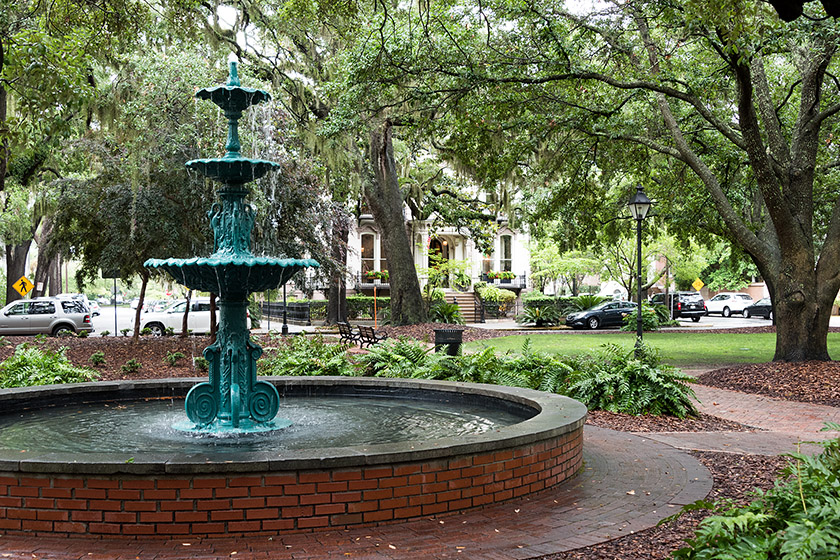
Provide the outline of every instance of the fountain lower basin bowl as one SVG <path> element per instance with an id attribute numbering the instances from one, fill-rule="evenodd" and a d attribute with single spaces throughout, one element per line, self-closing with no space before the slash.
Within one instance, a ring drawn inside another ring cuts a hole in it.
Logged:
<path id="1" fill-rule="evenodd" d="M 405 401 L 435 409 L 440 402 L 456 410 L 486 407 L 514 417 L 488 429 L 456 435 L 438 434 L 426 438 L 413 434 L 392 442 L 321 443 L 315 446 L 284 441 L 284 429 L 273 433 L 276 440 L 242 448 L 208 441 L 207 448 L 177 445 L 171 452 L 144 444 L 124 451 L 81 450 L 20 449 L 4 444 L 0 449 L 0 530 L 11 533 L 48 533 L 82 536 L 122 535 L 215 536 L 266 535 L 379 524 L 457 512 L 536 493 L 561 483 L 580 470 L 585 406 L 569 398 L 529 390 L 494 386 L 414 380 L 321 377 L 287 378 L 264 378 L 275 384 L 285 404 L 301 397 L 312 398 L 373 400 L 393 408 Z M 196 379 L 106 382 L 0 391 L 0 409 L 20 417 L 35 409 L 109 407 L 116 416 L 134 404 L 183 398 Z"/>

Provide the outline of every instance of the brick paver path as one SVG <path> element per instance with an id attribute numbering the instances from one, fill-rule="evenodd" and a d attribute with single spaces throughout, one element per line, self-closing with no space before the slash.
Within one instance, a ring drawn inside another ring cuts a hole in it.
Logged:
<path id="1" fill-rule="evenodd" d="M 533 498 L 494 506 L 470 513 L 374 528 L 267 538 L 239 539 L 112 541 L 0 536 L 0 559 L 94 560 L 99 559 L 141 560 L 182 558 L 297 559 L 369 558 L 374 559 L 436 559 L 455 558 L 511 560 L 531 558 L 589 545 L 652 526 L 684 505 L 705 497 L 711 489 L 712 482 L 708 470 L 690 455 L 663 444 L 628 434 L 586 426 L 584 447 L 585 468 L 576 479 Z"/>
<path id="2" fill-rule="evenodd" d="M 668 433 L 646 435 L 652 439 L 682 449 L 718 451 L 746 454 L 775 455 L 798 451 L 815 454 L 823 450 L 820 445 L 799 443 L 839 437 L 838 432 L 825 432 L 821 431 L 826 422 L 840 423 L 840 408 L 789 401 L 759 395 L 721 389 L 700 385 L 693 385 L 695 392 L 700 401 L 697 409 L 706 414 L 735 421 L 760 430 L 755 432 Z"/>

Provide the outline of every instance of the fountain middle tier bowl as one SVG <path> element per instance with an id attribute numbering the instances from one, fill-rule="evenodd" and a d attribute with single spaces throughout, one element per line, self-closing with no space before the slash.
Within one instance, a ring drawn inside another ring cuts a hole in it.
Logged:
<path id="1" fill-rule="evenodd" d="M 310 259 L 285 259 L 270 257 L 258 257 L 250 255 L 235 255 L 231 253 L 219 253 L 206 257 L 195 257 L 188 259 L 150 259 L 143 263 L 145 267 L 165 270 L 181 284 L 195 290 L 214 293 L 223 297 L 230 293 L 245 294 L 273 289 L 285 283 L 297 272 L 304 268 L 321 266 L 317 261 Z"/>
<path id="2" fill-rule="evenodd" d="M 393 522 L 452 513 L 505 501 L 555 487 L 580 470 L 585 406 L 567 397 L 518 388 L 431 381 L 341 377 L 263 378 L 275 385 L 281 396 L 281 412 L 293 422 L 289 428 L 242 438 L 202 438 L 188 435 L 156 425 L 162 416 L 180 414 L 181 400 L 196 379 L 107 382 L 0 390 L 0 501 L 0 521 L 6 534 L 49 533 L 86 538 L 164 534 L 175 536 L 268 535 Z M 102 413 L 117 417 L 101 422 L 90 419 Z M 131 422 L 125 418 L 139 412 L 150 415 Z M 56 521 L 30 524 L 27 519 Z M 122 430 L 139 433 L 130 438 Z"/>
<path id="3" fill-rule="evenodd" d="M 225 157 L 221 158 L 200 159 L 188 161 L 185 165 L 190 169 L 194 169 L 208 178 L 225 183 L 241 184 L 253 181 L 260 178 L 273 169 L 277 169 L 281 166 L 276 162 L 238 157 Z"/>

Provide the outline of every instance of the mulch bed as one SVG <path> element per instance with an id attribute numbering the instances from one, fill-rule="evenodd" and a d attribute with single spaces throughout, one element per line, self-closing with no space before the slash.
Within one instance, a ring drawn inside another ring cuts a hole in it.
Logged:
<path id="1" fill-rule="evenodd" d="M 754 429 L 739 423 L 704 414 L 682 419 L 670 416 L 635 416 L 604 411 L 589 411 L 587 423 L 596 426 L 616 430 L 643 433 L 648 432 L 703 432 L 736 431 L 742 432 L 755 431 Z"/>
<path id="2" fill-rule="evenodd" d="M 840 407 L 840 362 L 830 362 L 810 361 L 795 363 L 773 363 L 747 364 L 710 371 L 699 376 L 698 381 L 702 384 L 715 387 L 769 396 L 789 400 Z"/>

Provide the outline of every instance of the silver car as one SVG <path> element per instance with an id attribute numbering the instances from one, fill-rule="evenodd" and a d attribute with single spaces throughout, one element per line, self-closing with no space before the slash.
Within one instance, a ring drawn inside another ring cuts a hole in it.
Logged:
<path id="1" fill-rule="evenodd" d="M 0 335 L 50 334 L 57 337 L 61 332 L 71 332 L 76 333 L 84 331 L 90 332 L 94 330 L 91 321 L 91 315 L 82 302 L 76 300 L 52 298 L 39 298 L 31 300 L 20 300 L 10 303 L 0 311 Z"/>

